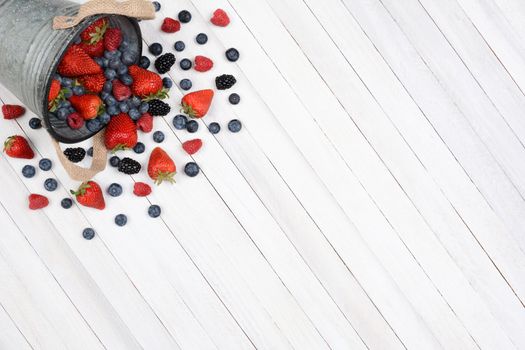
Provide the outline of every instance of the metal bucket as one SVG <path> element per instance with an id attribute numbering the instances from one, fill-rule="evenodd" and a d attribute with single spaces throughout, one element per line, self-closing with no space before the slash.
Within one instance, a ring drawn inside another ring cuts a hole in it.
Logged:
<path id="1" fill-rule="evenodd" d="M 65 143 L 76 143 L 92 137 L 97 132 L 91 132 L 85 126 L 77 130 L 70 129 L 65 121 L 61 121 L 48 112 L 48 95 L 52 77 L 67 48 L 84 29 L 101 17 L 108 17 L 111 27 L 118 27 L 128 39 L 131 48 L 138 53 L 136 57 L 140 59 L 142 48 L 142 39 L 140 29 L 136 19 L 118 15 L 100 15 L 88 17 L 74 28 L 61 30 L 53 30 L 52 25 L 54 17 L 58 15 L 73 16 L 78 12 L 80 4 L 65 0 L 0 0 L 0 82 L 17 96 L 29 109 L 42 118 L 45 126 L 48 131 L 57 141 Z"/>

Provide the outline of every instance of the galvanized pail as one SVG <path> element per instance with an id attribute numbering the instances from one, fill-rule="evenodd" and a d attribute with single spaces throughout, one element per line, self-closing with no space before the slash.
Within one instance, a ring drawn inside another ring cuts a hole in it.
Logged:
<path id="1" fill-rule="evenodd" d="M 0 0 L 0 82 L 16 95 L 26 106 L 43 119 L 46 128 L 56 141 L 66 143 L 74 143 L 82 141 L 96 134 L 85 127 L 73 131 L 66 123 L 48 113 L 48 94 L 52 78 L 61 59 L 67 48 L 85 28 L 101 17 L 108 17 L 112 26 L 120 28 L 128 40 L 132 49 L 136 51 L 138 60 L 142 51 L 141 33 L 136 19 L 127 16 L 111 14 L 107 11 L 103 14 L 94 14 L 82 19 L 79 24 L 69 28 L 57 30 L 53 29 L 53 21 L 56 16 L 76 16 L 81 11 L 81 6 L 77 3 L 65 0 Z M 117 2 L 113 0 L 106 0 L 101 6 L 107 8 L 107 4 Z M 97 9 L 96 5 L 91 7 Z"/>

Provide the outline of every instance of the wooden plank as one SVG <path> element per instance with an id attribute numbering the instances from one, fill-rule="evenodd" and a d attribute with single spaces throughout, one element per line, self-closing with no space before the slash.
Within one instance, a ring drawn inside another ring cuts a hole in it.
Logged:
<path id="1" fill-rule="evenodd" d="M 423 165 L 452 201 L 453 208 L 440 192 L 429 191 L 433 184 L 417 185 L 418 180 L 403 179 L 407 176 L 393 170 L 396 177 L 435 232 L 474 285 L 485 284 L 475 290 L 492 304 L 492 310 L 519 335 L 518 328 L 507 322 L 509 314 L 513 314 L 518 325 L 524 322 L 519 302 L 478 244 L 462 221 L 466 220 L 477 236 L 481 230 L 483 241 L 500 245 L 503 237 L 508 234 L 484 199 L 442 142 L 395 77 L 354 22 L 353 27 L 347 17 L 348 13 L 343 6 L 337 7 L 338 2 L 326 1 L 322 3 L 310 1 L 311 10 L 318 16 L 328 32 L 364 81 L 402 134 Z M 275 6 L 275 13 L 282 14 L 283 21 L 313 62 L 319 65 L 327 82 L 332 84 L 332 89 L 344 102 L 342 84 L 339 90 L 337 81 L 326 72 L 330 65 L 345 66 L 344 61 L 336 58 L 338 53 L 328 45 L 331 40 L 323 35 L 312 35 L 311 30 L 323 31 L 316 28 L 315 19 L 307 18 L 300 22 L 305 15 L 298 14 L 299 5 L 295 2 L 286 7 L 287 0 Z M 373 128 L 361 128 L 367 135 L 372 134 L 368 139 L 377 144 L 391 136 L 384 132 L 374 139 L 373 133 L 377 133 L 379 116 L 375 116 Z M 508 266 L 516 261 L 508 258 L 508 249 L 501 251 L 501 257 L 505 259 Z M 314 56 L 320 49 L 330 59 L 323 61 Z M 364 122 L 359 119 L 364 111 L 353 113 L 360 126 Z M 354 101 L 346 106 L 350 111 L 358 103 Z M 505 245 L 512 248 L 515 243 L 510 238 Z M 345 78 L 341 82 L 347 88 L 349 79 Z M 455 292 L 453 287 L 447 295 L 454 297 Z M 422 256 L 425 262 L 426 254 L 419 255 L 412 249 L 418 258 Z M 389 154 L 379 146 L 380 154 Z M 427 270 L 434 281 L 438 281 L 431 272 Z M 394 141 L 388 141 L 388 148 L 392 147 Z M 439 271 L 439 264 L 435 264 L 434 271 Z M 483 337 L 484 328 L 480 328 L 479 333 Z M 393 216 L 390 221 L 394 223 L 398 220 Z M 363 176 L 362 180 L 366 185 L 367 177 Z M 473 260 L 478 266 L 473 270 Z M 400 47 L 393 42 L 393 49 Z M 390 169 L 395 169 L 395 165 L 389 164 Z M 501 234 L 494 237 L 494 230 Z M 374 192 L 374 186 L 370 185 L 370 191 Z M 506 311 L 502 311 L 502 302 L 505 306 Z M 494 293 L 499 294 L 499 298 L 494 298 Z M 341 67 L 337 73 L 343 75 Z M 400 152 L 407 155 L 412 151 Z M 330 103 L 316 103 L 325 106 Z M 456 209 L 463 217 L 457 216 Z M 386 42 L 390 36 L 384 35 Z M 409 248 L 413 244 L 408 239 Z M 302 86 L 312 85 L 303 82 Z M 462 302 L 453 305 L 461 306 Z M 395 163 L 402 164 L 399 159 Z M 343 139 L 339 144 L 345 144 Z M 484 171 L 479 166 L 478 171 Z M 433 95 L 427 92 L 426 96 Z"/>

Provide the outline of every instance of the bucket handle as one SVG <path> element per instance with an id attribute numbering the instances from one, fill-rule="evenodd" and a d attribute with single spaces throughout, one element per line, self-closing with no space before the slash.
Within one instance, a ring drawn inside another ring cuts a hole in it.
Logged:
<path id="1" fill-rule="evenodd" d="M 102 14 L 114 14 L 137 18 L 138 19 L 151 19 L 155 18 L 155 8 L 151 1 L 147 0 L 128 0 L 124 1 L 114 0 L 92 0 L 80 6 L 79 13 L 75 16 L 56 16 L 53 21 L 53 29 L 64 29 L 71 28 L 77 25 L 85 18 L 93 15 Z"/>
<path id="2" fill-rule="evenodd" d="M 107 161 L 107 151 L 104 142 L 104 132 L 99 132 L 92 138 L 93 142 L 93 157 L 91 166 L 89 168 L 85 168 L 78 166 L 73 163 L 64 155 L 59 143 L 53 138 L 51 138 L 59 160 L 70 177 L 74 180 L 84 182 L 91 180 L 94 176 L 105 169 Z"/>

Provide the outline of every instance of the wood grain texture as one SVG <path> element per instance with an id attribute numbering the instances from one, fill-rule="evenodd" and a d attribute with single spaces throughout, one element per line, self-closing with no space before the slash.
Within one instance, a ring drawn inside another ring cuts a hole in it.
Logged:
<path id="1" fill-rule="evenodd" d="M 155 119 L 155 128 L 167 135 L 162 147 L 170 151 L 178 166 L 177 184 L 159 186 L 149 198 L 132 196 L 133 183 L 148 180 L 145 173 L 125 177 L 111 167 L 95 178 L 105 188 L 114 181 L 123 184 L 123 197 L 107 199 L 107 209 L 101 213 L 76 205 L 66 211 L 59 204 L 76 185 L 61 168 L 45 131 L 29 129 L 30 113 L 15 121 L 0 121 L 0 139 L 17 133 L 29 137 L 38 157 L 32 162 L 0 156 L 0 349 L 501 349 L 525 349 L 525 120 L 522 114 L 525 106 L 525 5 L 516 0 L 361 0 L 164 0 L 155 20 L 140 22 L 145 46 L 157 41 L 172 53 L 175 40 L 184 40 L 187 50 L 176 54 L 177 61 L 201 54 L 215 59 L 214 70 L 205 74 L 173 68 L 168 75 L 176 83 L 168 99 L 173 108 L 169 116 Z M 200 121 L 197 135 L 175 129 L 171 122 L 184 91 L 177 88 L 181 78 L 191 78 L 194 90 L 209 88 L 216 74 L 234 74 L 238 81 L 233 90 L 243 98 L 237 107 L 227 103 L 228 92 L 219 92 L 208 116 Z M 174 35 L 159 31 L 164 16 L 174 17 L 185 8 L 193 14 L 193 20 Z M 21 167 L 45 157 L 56 163 L 52 170 L 26 180 L 21 174 Z M 40 212 L 27 212 L 28 193 L 46 193 L 52 204 Z M 208 21 L 216 7 L 226 9 L 232 22 L 228 28 L 213 27 Z M 183 153 L 181 143 L 196 136 L 203 140 L 204 148 L 192 157 Z M 145 165 L 150 150 L 156 145 L 150 135 L 142 134 L 147 152 L 132 156 Z M 184 163 L 194 160 L 202 167 L 197 178 L 183 176 Z M 234 117 L 244 122 L 240 134 L 230 134 L 225 124 Z M 230 46 L 240 49 L 241 59 L 233 64 L 222 55 Z M 0 84 L 1 103 L 19 103 L 17 97 Z M 44 191 L 43 180 L 56 177 L 60 187 L 53 193 Z M 146 215 L 150 204 L 159 204 L 164 212 L 158 220 Z M 116 214 L 125 213 L 130 221 L 123 229 L 112 223 Z M 98 236 L 88 242 L 80 236 L 84 227 L 94 227 Z M 214 120 L 222 125 L 222 132 L 213 136 L 206 129 Z M 208 33 L 209 42 L 202 46 L 194 42 L 198 32 Z"/>

